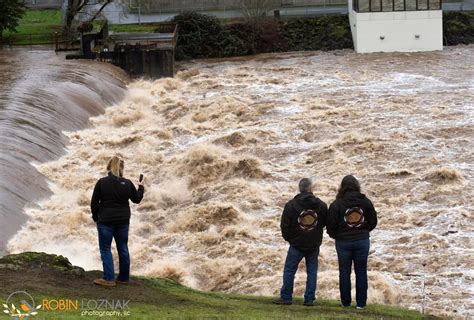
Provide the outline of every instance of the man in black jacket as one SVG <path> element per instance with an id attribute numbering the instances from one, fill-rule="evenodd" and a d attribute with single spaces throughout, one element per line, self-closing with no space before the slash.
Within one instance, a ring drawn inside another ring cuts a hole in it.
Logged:
<path id="1" fill-rule="evenodd" d="M 280 292 L 280 298 L 273 303 L 291 305 L 295 273 L 301 260 L 305 257 L 307 274 L 306 290 L 304 296 L 304 306 L 311 306 L 314 304 L 317 279 L 317 275 L 319 248 L 322 241 L 323 231 L 326 221 L 327 209 L 327 205 L 312 193 L 312 180 L 305 178 L 299 182 L 299 187 L 300 193 L 286 204 L 281 219 L 281 230 L 283 238 L 290 244 L 285 264 L 283 276 L 283 285 Z"/>

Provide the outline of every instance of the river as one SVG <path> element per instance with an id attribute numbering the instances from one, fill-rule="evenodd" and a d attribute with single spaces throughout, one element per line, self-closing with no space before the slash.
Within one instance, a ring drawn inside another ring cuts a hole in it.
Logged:
<path id="1" fill-rule="evenodd" d="M 369 262 L 369 302 L 402 305 L 442 316 L 465 317 L 474 314 L 474 232 L 473 223 L 474 141 L 474 49 L 473 45 L 446 48 L 441 52 L 356 54 L 352 51 L 286 53 L 222 60 L 204 60 L 184 62 L 175 78 L 152 81 L 138 80 L 130 83 L 122 100 L 92 119 L 90 128 L 75 131 L 66 117 L 34 126 L 14 126 L 19 137 L 30 130 L 32 137 L 40 137 L 47 123 L 57 132 L 56 126 L 68 127 L 69 147 L 64 155 L 64 137 L 56 133 L 43 145 L 49 153 L 31 143 L 11 155 L 46 154 L 40 158 L 25 156 L 24 164 L 12 162 L 12 170 L 5 170 L 7 189 L 15 181 L 24 190 L 45 188 L 30 163 L 53 159 L 36 167 L 48 180 L 52 194 L 25 211 L 29 220 L 7 245 L 9 253 L 35 249 L 65 255 L 75 264 L 91 269 L 101 268 L 95 227 L 90 217 L 89 200 L 95 180 L 105 174 L 104 168 L 107 158 L 117 153 L 125 159 L 125 175 L 135 180 L 142 171 L 149 179 L 145 200 L 133 209 L 130 236 L 132 269 L 135 274 L 169 277 L 197 289 L 269 295 L 278 293 L 287 246 L 280 236 L 279 223 L 282 207 L 296 192 L 298 178 L 312 176 L 316 183 L 315 193 L 328 203 L 334 200 L 338 184 L 343 176 L 351 173 L 359 177 L 364 192 L 372 199 L 379 214 L 379 226 L 372 232 Z M 326 235 L 320 252 L 317 294 L 319 298 L 338 298 L 337 260 L 333 242 Z M 25 99 L 21 80 L 10 89 L 8 101 L 23 100 L 49 106 L 50 97 L 34 94 Z M 78 71 L 70 65 L 66 74 L 78 72 L 88 79 L 86 87 L 103 85 L 104 66 Z M 113 101 L 91 93 L 90 104 L 105 105 Z M 300 272 L 296 280 L 296 294 L 303 294 L 305 275 Z M 23 105 L 10 103 L 10 110 L 24 115 Z M 76 115 L 85 121 L 92 112 L 79 108 Z M 53 89 L 61 96 L 58 85 L 48 85 L 45 94 Z M 23 139 L 1 148 L 23 146 Z M 56 76 L 32 83 L 43 86 Z M 38 121 L 36 114 L 21 119 Z M 16 193 L 10 191 L 5 198 L 12 200 Z M 33 181 L 23 180 L 25 176 L 37 177 Z"/>

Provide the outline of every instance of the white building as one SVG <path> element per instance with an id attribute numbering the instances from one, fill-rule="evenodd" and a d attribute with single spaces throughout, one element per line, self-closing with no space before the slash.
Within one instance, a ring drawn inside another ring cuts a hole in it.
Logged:
<path id="1" fill-rule="evenodd" d="M 349 0 L 349 17 L 355 50 L 360 53 L 377 52 L 403 52 L 426 51 L 443 50 L 443 37 L 441 0 Z"/>

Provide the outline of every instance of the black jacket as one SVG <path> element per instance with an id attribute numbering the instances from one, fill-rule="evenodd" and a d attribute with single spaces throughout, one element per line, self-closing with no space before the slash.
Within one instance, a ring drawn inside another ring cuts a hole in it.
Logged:
<path id="1" fill-rule="evenodd" d="M 143 186 L 139 186 L 138 191 L 130 180 L 115 176 L 109 173 L 109 175 L 98 180 L 94 189 L 91 201 L 91 209 L 93 220 L 102 224 L 111 225 L 129 224 L 130 215 L 129 199 L 135 203 L 140 203 L 143 197 L 144 190 Z"/>
<path id="2" fill-rule="evenodd" d="M 317 250 L 322 243 L 323 229 L 326 223 L 327 205 L 322 201 L 309 192 L 304 192 L 297 195 L 285 205 L 281 220 L 281 230 L 283 238 L 290 243 L 290 245 L 303 252 L 313 252 Z M 318 215 L 318 222 L 316 228 L 308 233 L 301 230 L 298 224 L 298 215 L 305 209 L 313 209 Z"/>
<path id="3" fill-rule="evenodd" d="M 330 205 L 327 220 L 327 232 L 330 237 L 338 240 L 349 241 L 360 240 L 369 238 L 369 232 L 375 228 L 377 224 L 377 214 L 372 203 L 365 195 L 355 191 L 345 192 L 342 198 L 338 198 Z M 346 210 L 355 207 L 360 207 L 364 212 L 365 221 L 363 225 L 357 228 L 352 228 L 347 225 L 344 220 L 344 217 Z"/>

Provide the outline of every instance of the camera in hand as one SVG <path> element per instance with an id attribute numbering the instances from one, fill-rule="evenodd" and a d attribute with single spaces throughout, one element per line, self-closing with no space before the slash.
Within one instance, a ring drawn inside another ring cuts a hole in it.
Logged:
<path id="1" fill-rule="evenodd" d="M 139 182 L 142 182 L 143 181 L 144 175 L 142 174 L 140 174 L 139 178 Z"/>

